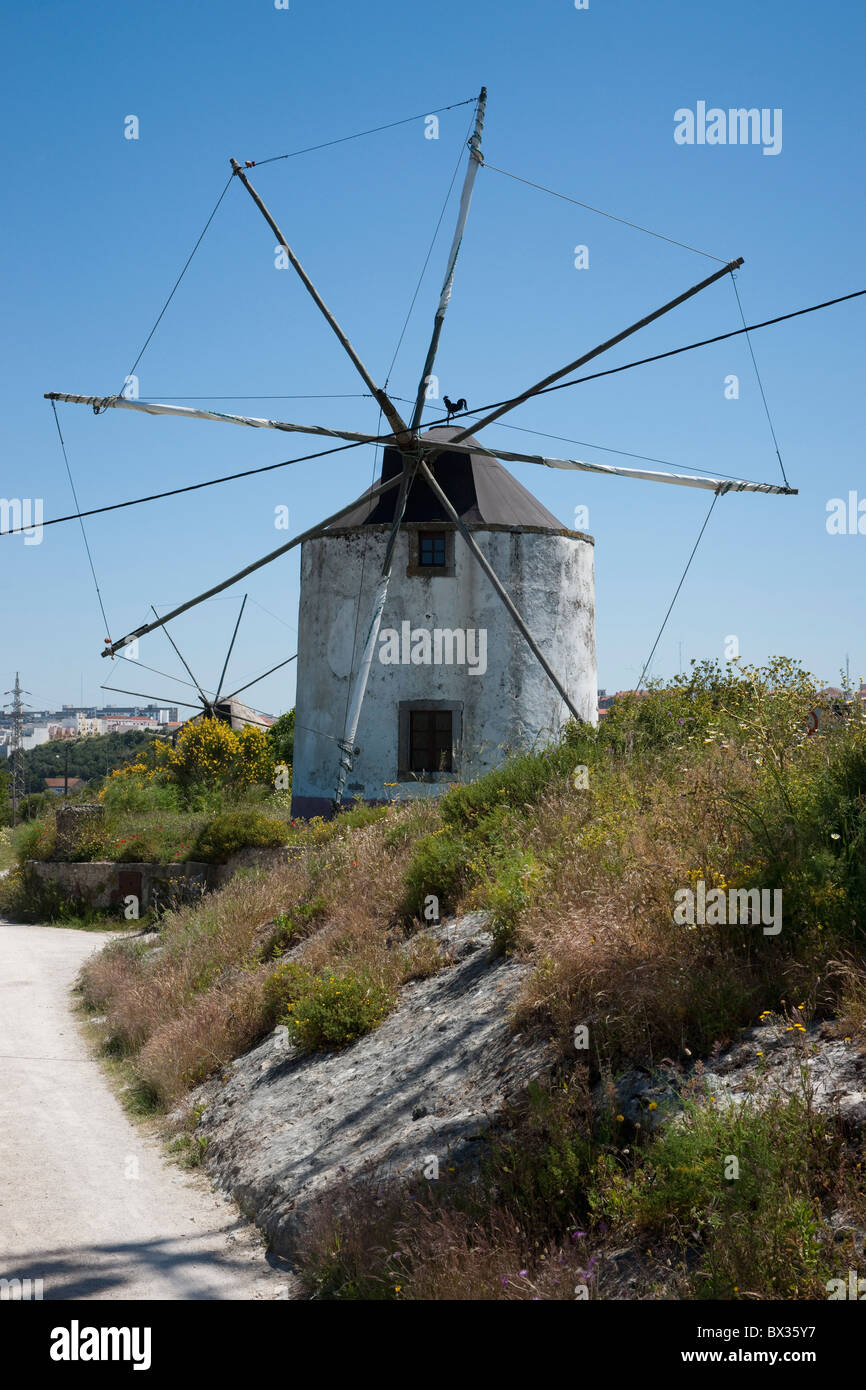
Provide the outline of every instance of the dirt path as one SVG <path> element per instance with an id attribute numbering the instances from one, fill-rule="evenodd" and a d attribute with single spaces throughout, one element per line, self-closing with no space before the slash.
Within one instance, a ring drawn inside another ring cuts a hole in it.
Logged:
<path id="1" fill-rule="evenodd" d="M 185 1173 L 164 1159 L 156 1142 L 137 1129 L 124 1112 L 83 1038 L 73 1011 L 70 989 L 85 958 L 109 939 L 107 935 L 47 927 L 0 923 L 0 1279 L 43 1279 L 44 1299 L 241 1299 L 286 1297 L 287 1275 L 272 1265 L 233 1205 L 212 1193 L 202 1177 Z"/>

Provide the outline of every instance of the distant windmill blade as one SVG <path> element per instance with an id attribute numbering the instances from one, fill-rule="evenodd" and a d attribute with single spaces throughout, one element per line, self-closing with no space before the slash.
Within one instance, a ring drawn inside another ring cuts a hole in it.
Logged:
<path id="1" fill-rule="evenodd" d="M 269 676 L 286 665 L 297 659 L 297 653 L 289 658 L 279 663 L 258 677 L 246 683 L 231 693 L 231 695 L 224 697 L 224 700 L 230 700 L 245 690 Z"/>
<path id="2" fill-rule="evenodd" d="M 211 702 L 209 702 L 191 669 L 165 626 L 164 628 L 165 634 L 191 678 L 201 697 L 202 703 L 206 710 Z M 155 607 L 151 605 L 152 610 L 158 620 L 159 616 Z"/>
<path id="3" fill-rule="evenodd" d="M 223 667 L 218 684 L 214 704 L 218 703 L 220 699 L 220 694 L 235 641 L 247 599 L 247 594 L 244 594 L 240 609 Z"/>
<path id="4" fill-rule="evenodd" d="M 382 483 L 367 491 L 361 498 L 354 501 L 247 567 L 201 594 L 179 606 L 154 623 L 146 624 L 105 647 L 101 654 L 103 657 L 112 656 L 125 646 L 171 621 L 176 617 L 219 593 L 258 569 L 269 564 L 290 550 L 335 524 L 356 509 L 360 501 L 370 501 L 397 486 L 401 479 L 397 476 Z"/>
<path id="5" fill-rule="evenodd" d="M 705 279 L 572 362 L 543 379 L 517 396 L 504 403 L 470 428 L 466 428 L 456 436 L 454 442 L 459 443 L 470 435 L 476 433 L 562 377 L 584 365 L 696 295 L 726 275 L 731 274 L 744 263 L 742 258 L 737 258 Z"/>
<path id="6" fill-rule="evenodd" d="M 118 654 L 115 659 L 126 662 L 140 668 L 161 676 L 172 681 L 196 688 L 193 682 L 186 681 L 169 673 L 167 673 L 146 664 L 137 659 Z"/>
<path id="7" fill-rule="evenodd" d="M 114 687 L 106 684 L 99 687 L 100 689 L 113 691 L 117 693 L 123 693 L 150 700 L 160 705 L 182 706 L 186 708 L 199 709 L 199 705 L 179 700 L 172 696 L 168 701 L 163 700 L 162 697 L 155 696 L 141 692 L 133 691 L 122 688 Z"/>

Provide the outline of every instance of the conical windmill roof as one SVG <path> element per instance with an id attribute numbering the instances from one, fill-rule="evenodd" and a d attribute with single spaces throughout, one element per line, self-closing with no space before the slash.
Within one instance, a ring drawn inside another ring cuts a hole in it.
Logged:
<path id="1" fill-rule="evenodd" d="M 550 512 L 496 459 L 481 451 L 478 441 L 470 436 L 461 442 L 480 451 L 470 453 L 443 451 L 430 466 L 434 475 L 462 520 L 467 523 L 512 526 L 557 532 L 565 530 L 563 524 Z M 399 488 L 395 488 L 371 502 L 361 501 L 355 510 L 342 518 L 335 530 L 393 522 Z M 415 479 L 409 494 L 404 520 L 409 523 L 448 523 L 440 503 L 423 479 Z M 376 485 L 399 474 L 402 468 L 402 458 L 398 450 L 389 446 L 384 452 L 382 474 Z M 423 434 L 425 440 L 447 443 L 462 431 L 459 426 L 436 426 Z"/>

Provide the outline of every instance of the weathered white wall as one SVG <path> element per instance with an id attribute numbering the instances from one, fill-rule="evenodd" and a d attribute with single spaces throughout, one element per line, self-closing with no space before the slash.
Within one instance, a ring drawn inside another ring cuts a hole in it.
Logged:
<path id="1" fill-rule="evenodd" d="M 454 537 L 455 576 L 406 576 L 410 540 L 405 527 L 398 538 L 382 629 L 398 629 L 407 619 L 414 628 L 487 629 L 487 669 L 483 675 L 469 675 L 466 665 L 383 665 L 375 656 L 355 743 L 362 748 L 345 786 L 344 799 L 378 800 L 439 794 L 451 782 L 466 780 L 492 768 L 511 752 L 545 743 L 568 720 L 567 710 L 459 534 Z M 342 735 L 351 674 L 357 669 L 389 529 L 388 525 L 340 531 L 305 542 L 302 548 L 293 806 L 297 815 L 325 814 L 334 794 L 338 763 L 337 739 Z M 477 525 L 470 529 L 584 719 L 595 725 L 597 702 L 592 541 L 572 532 L 552 533 Z M 438 782 L 398 781 L 398 704 L 402 700 L 462 701 L 463 756 L 453 773 L 441 774 Z M 363 569 L 360 609 L 357 595 Z"/>

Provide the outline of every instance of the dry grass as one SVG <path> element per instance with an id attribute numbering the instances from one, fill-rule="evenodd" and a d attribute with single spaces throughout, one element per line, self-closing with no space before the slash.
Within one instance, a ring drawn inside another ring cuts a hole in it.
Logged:
<path id="1" fill-rule="evenodd" d="M 401 818 L 417 823 L 418 810 L 396 808 L 383 819 L 341 838 L 326 839 L 306 856 L 274 871 L 238 875 L 221 891 L 205 897 L 198 905 L 165 915 L 161 925 L 160 948 L 155 952 L 129 940 L 114 944 L 84 967 L 81 984 L 89 1006 L 108 1014 L 114 1046 L 133 1057 L 140 1078 L 166 1106 L 263 1037 L 277 1022 L 264 988 L 276 962 L 268 959 L 267 944 L 273 937 L 274 918 L 316 898 L 324 902 L 323 912 L 307 923 L 292 955 L 312 970 L 361 970 L 394 986 L 428 973 L 440 964 L 434 942 L 419 937 L 411 954 L 401 949 L 408 936 L 398 917 L 403 871 L 412 838 L 401 833 Z"/>

